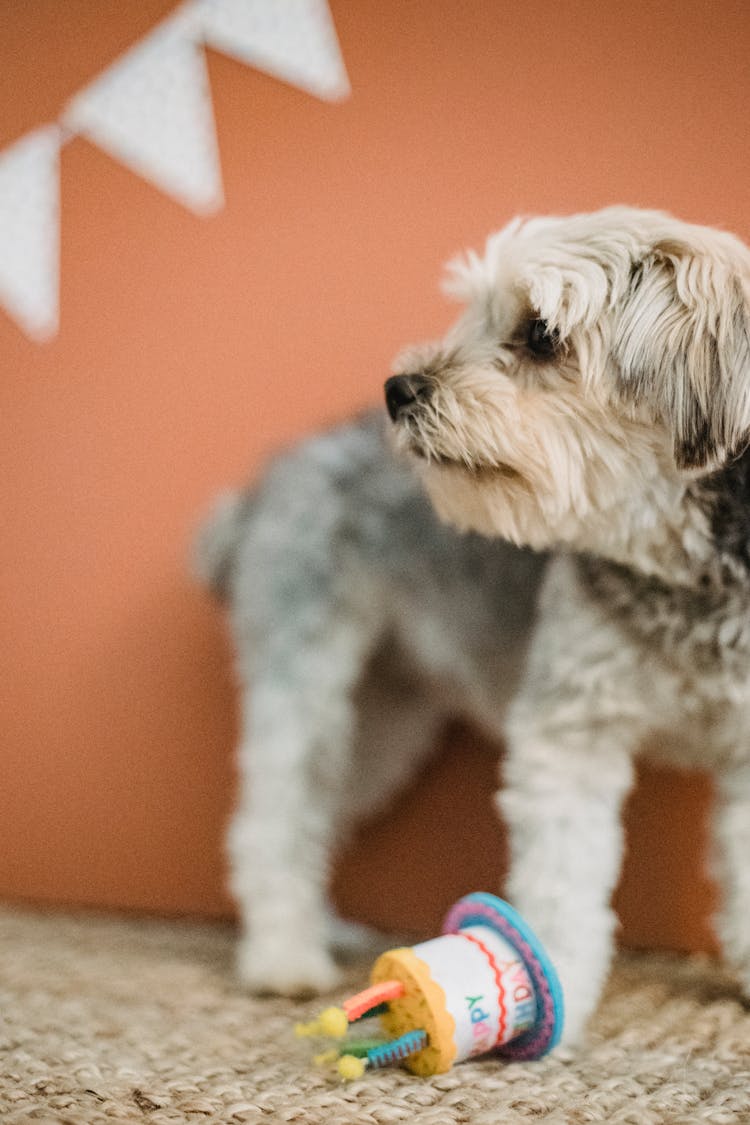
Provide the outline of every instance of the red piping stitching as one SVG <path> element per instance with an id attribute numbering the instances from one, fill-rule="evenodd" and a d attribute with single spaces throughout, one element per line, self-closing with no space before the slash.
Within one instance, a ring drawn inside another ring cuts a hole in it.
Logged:
<path id="1" fill-rule="evenodd" d="M 460 936 L 473 943 L 478 947 L 487 959 L 494 974 L 498 995 L 498 1002 L 500 1014 L 498 1032 L 497 1037 L 491 1049 L 503 1042 L 507 1020 L 507 1012 L 504 1000 L 505 992 L 500 972 L 490 951 L 480 939 L 463 931 Z"/>

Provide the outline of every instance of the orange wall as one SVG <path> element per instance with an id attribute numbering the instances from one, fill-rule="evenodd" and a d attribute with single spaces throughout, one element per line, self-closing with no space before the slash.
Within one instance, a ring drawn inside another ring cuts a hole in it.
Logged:
<path id="1" fill-rule="evenodd" d="M 664 208 L 750 236 L 750 9 L 746 3 L 486 3 L 449 0 L 338 1 L 331 4 L 354 93 L 343 105 L 326 104 L 212 52 L 208 54 L 227 203 L 219 216 L 202 222 L 80 139 L 65 147 L 62 159 L 62 326 L 59 338 L 43 347 L 30 343 L 1 315 L 0 478 L 2 482 L 2 815 L 0 819 L 0 895 L 218 915 L 227 912 L 220 839 L 232 798 L 233 697 L 228 649 L 217 612 L 185 576 L 191 527 L 216 489 L 254 472 L 271 449 L 318 425 L 379 399 L 391 356 L 405 342 L 441 332 L 452 314 L 435 289 L 441 263 L 458 248 L 475 243 L 515 213 L 587 209 L 618 201 Z M 500 838 L 488 810 L 493 761 L 468 735 L 455 736 L 428 781 L 387 827 L 375 828 L 346 858 L 337 882 L 342 901 L 372 918 L 431 925 L 453 892 L 493 882 L 502 865 Z M 65 99 L 172 8 L 168 1 L 29 0 L 4 7 L 0 144 L 55 116 Z M 695 881 L 707 795 L 701 784 L 652 774 L 632 808 L 633 854 L 620 900 L 631 940 L 705 944 L 706 885 Z M 471 778 L 455 801 L 449 783 L 462 753 L 472 760 Z M 682 800 L 665 821 L 655 815 L 675 785 Z M 441 881 L 426 868 L 438 856 Z"/>

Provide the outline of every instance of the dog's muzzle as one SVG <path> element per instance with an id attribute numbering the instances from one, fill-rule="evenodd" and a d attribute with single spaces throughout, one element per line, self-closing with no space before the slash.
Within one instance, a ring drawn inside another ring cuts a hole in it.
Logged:
<path id="1" fill-rule="evenodd" d="M 385 396 L 387 408 L 392 421 L 396 422 L 399 418 L 411 412 L 419 405 L 427 401 L 432 393 L 432 381 L 425 376 L 420 374 L 410 374 L 391 376 L 384 384 Z"/>

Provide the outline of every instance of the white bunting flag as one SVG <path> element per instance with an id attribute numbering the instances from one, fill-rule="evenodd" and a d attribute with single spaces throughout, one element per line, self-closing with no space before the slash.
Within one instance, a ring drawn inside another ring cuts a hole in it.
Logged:
<path id="1" fill-rule="evenodd" d="M 0 304 L 29 336 L 40 341 L 54 335 L 58 328 L 59 278 L 60 146 L 72 136 L 81 134 L 123 164 L 198 214 L 213 214 L 224 203 L 204 44 L 325 100 L 341 100 L 351 92 L 327 0 L 186 0 L 175 12 L 120 57 L 64 107 L 58 123 L 32 131 L 0 153 Z"/>
<path id="2" fill-rule="evenodd" d="M 346 97 L 351 91 L 329 9 L 326 0 L 197 0 L 202 17 L 204 39 L 208 45 L 323 99 L 336 100 Z"/>
<path id="3" fill-rule="evenodd" d="M 54 335 L 58 327 L 59 277 L 59 174 L 60 129 L 53 124 L 33 131 L 0 152 L 0 303 L 31 338 L 41 341 Z"/>
<path id="4" fill-rule="evenodd" d="M 220 208 L 223 201 L 221 177 L 206 63 L 200 43 L 199 13 L 192 3 L 180 9 L 122 56 L 69 103 L 62 117 L 66 127 L 83 135 L 124 164 L 197 213 L 206 215 Z"/>

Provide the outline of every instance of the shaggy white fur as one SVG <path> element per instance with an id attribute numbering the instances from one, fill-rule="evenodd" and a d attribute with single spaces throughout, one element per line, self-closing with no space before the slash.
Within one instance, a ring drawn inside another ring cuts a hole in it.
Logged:
<path id="1" fill-rule="evenodd" d="M 593 214 L 514 223 L 451 267 L 449 285 L 467 307 L 443 342 L 403 353 L 385 391 L 396 445 L 417 473 L 439 516 L 464 535 L 437 524 L 421 499 L 408 468 L 391 461 L 377 424 L 371 419 L 309 443 L 276 464 L 257 493 L 235 498 L 204 534 L 201 556 L 206 576 L 229 602 L 245 694 L 241 797 L 231 836 L 234 887 L 246 918 L 240 970 L 253 987 L 288 991 L 331 984 L 334 974 L 323 931 L 326 862 L 349 811 L 370 812 L 419 767 L 446 712 L 459 708 L 508 741 L 498 806 L 509 827 L 512 857 L 509 895 L 546 944 L 564 983 L 568 1041 L 580 1037 L 609 967 L 615 921 L 609 902 L 623 856 L 619 812 L 632 781 L 632 757 L 654 727 L 670 731 L 675 761 L 717 772 L 717 864 L 725 894 L 718 930 L 750 990 L 750 459 L 750 253 L 735 237 L 655 213 L 617 207 Z M 551 561 L 524 548 L 554 551 Z"/>

